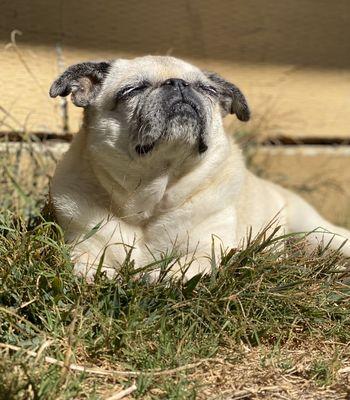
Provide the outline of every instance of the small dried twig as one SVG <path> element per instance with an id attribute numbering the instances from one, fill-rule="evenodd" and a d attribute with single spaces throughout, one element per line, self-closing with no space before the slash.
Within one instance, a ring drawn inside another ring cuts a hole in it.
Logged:
<path id="1" fill-rule="evenodd" d="M 96 367 L 89 367 L 73 364 L 65 365 L 65 363 L 52 357 L 46 356 L 44 358 L 45 362 L 67 368 L 73 371 L 77 371 L 82 372 L 104 376 L 114 376 L 137 377 L 142 375 L 145 376 L 161 376 L 172 375 L 179 372 L 195 368 L 201 365 L 206 362 L 214 361 L 218 362 L 219 360 L 214 358 L 210 358 L 202 359 L 197 362 L 184 365 L 176 368 L 165 370 L 159 370 L 135 371 L 113 370 L 107 370 Z M 15 351 L 22 351 L 32 357 L 36 357 L 38 353 L 34 351 L 30 350 L 24 349 L 20 347 L 4 343 L 0 343 L 0 348 L 9 349 Z"/>
<path id="2" fill-rule="evenodd" d="M 251 397 L 253 393 L 251 390 L 240 390 L 233 393 L 228 397 L 225 398 L 225 400 L 242 400 Z"/>
<path id="3" fill-rule="evenodd" d="M 339 368 L 338 373 L 350 373 L 350 367 L 345 367 L 340 369 Z"/>
<path id="4" fill-rule="evenodd" d="M 44 341 L 37 352 L 34 363 L 35 362 L 37 362 L 39 360 L 43 353 L 53 342 L 52 340 L 48 340 Z"/>
<path id="5" fill-rule="evenodd" d="M 34 298 L 29 301 L 28 301 L 24 303 L 19 306 L 19 309 L 22 309 L 26 307 L 36 301 L 37 299 L 35 296 Z"/>
<path id="6" fill-rule="evenodd" d="M 133 383 L 133 385 L 127 388 L 112 395 L 106 398 L 105 400 L 118 400 L 123 398 L 127 396 L 136 390 L 137 390 L 137 387 L 135 383 Z"/>
<path id="7" fill-rule="evenodd" d="M 36 84 L 38 86 L 39 90 L 45 97 L 46 100 L 47 98 L 47 94 L 41 83 L 36 76 L 32 71 L 21 52 L 18 47 L 16 41 L 16 35 L 22 35 L 22 32 L 16 29 L 11 32 L 11 42 L 5 46 L 5 49 L 11 48 L 14 49 L 15 53 L 17 54 L 18 58 L 24 67 L 27 72 Z"/>
<path id="8" fill-rule="evenodd" d="M 223 399 L 226 400 L 241 400 L 249 398 L 251 398 L 251 396 L 254 396 L 259 393 L 266 392 L 275 392 L 279 391 L 284 388 L 276 386 L 275 386 L 262 386 L 264 387 L 256 388 L 250 388 L 238 390 L 231 392 L 228 396 Z M 282 398 L 283 398 L 283 395 L 277 394 Z M 211 399 L 213 400 L 219 398 L 217 397 L 213 398 Z"/>

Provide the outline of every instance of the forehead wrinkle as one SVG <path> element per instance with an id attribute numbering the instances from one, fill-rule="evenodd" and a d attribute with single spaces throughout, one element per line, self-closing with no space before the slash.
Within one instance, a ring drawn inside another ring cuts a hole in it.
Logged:
<path id="1" fill-rule="evenodd" d="M 166 70 L 160 68 L 158 71 L 153 70 L 147 71 L 143 70 L 142 74 L 137 74 L 130 76 L 131 75 L 126 75 L 119 80 L 118 86 L 122 86 L 136 84 L 144 82 L 148 82 L 154 85 L 160 84 L 169 79 L 173 78 L 182 79 L 193 84 L 203 77 L 197 73 L 193 72 L 188 72 L 175 69 L 164 69 Z"/>
<path id="2" fill-rule="evenodd" d="M 177 78 L 186 80 L 191 82 L 197 79 L 201 72 L 198 68 L 183 61 L 173 58 L 169 58 L 165 57 L 157 59 L 153 66 L 149 70 L 152 75 L 155 81 L 162 82 L 168 79 L 173 78 Z"/>
<path id="3" fill-rule="evenodd" d="M 152 74 L 154 77 L 155 81 L 159 82 L 163 82 L 168 79 L 175 78 L 179 79 L 183 79 L 190 82 L 194 81 L 198 79 L 198 72 L 189 70 L 190 69 L 184 69 L 178 66 L 165 66 L 167 67 L 162 66 L 158 66 L 157 70 L 152 69 Z"/>
<path id="4" fill-rule="evenodd" d="M 152 56 L 145 56 L 147 57 L 142 57 L 131 60 L 123 60 L 122 64 L 117 62 L 111 73 L 114 77 L 114 80 L 120 82 L 128 82 L 132 83 L 134 81 L 148 80 L 152 83 L 157 83 L 172 78 L 178 78 L 190 81 L 198 80 L 198 78 L 203 76 L 202 72 L 197 67 L 178 59 L 170 57 Z"/>

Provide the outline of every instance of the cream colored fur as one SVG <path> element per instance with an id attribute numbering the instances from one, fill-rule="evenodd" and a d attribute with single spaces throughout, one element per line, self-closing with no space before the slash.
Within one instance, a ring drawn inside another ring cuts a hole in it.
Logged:
<path id="1" fill-rule="evenodd" d="M 104 113 L 113 86 L 148 67 L 155 76 L 162 75 L 162 79 L 169 77 L 186 75 L 186 79 L 199 73 L 198 69 L 181 61 L 171 58 L 164 64 L 160 63 L 159 58 L 153 57 L 128 62 L 124 60 L 115 63 L 97 99 L 95 107 L 85 118 L 84 124 L 67 153 L 59 163 L 51 185 L 51 195 L 57 219 L 64 229 L 67 241 L 75 244 L 73 252 L 75 271 L 92 278 L 102 255 L 104 259 L 104 268 L 109 276 L 114 276 L 130 249 L 137 268 L 144 266 L 165 255 L 172 253 L 179 256 L 172 268 L 173 273 L 179 275 L 186 265 L 186 280 L 200 272 L 209 272 L 211 267 L 210 258 L 214 249 L 217 259 L 223 251 L 241 246 L 249 229 L 256 234 L 278 215 L 278 222 L 284 226 L 286 232 L 306 232 L 318 230 L 309 236 L 311 244 L 328 241 L 334 236 L 331 247 L 336 249 L 350 236 L 350 232 L 333 225 L 321 217 L 312 207 L 296 194 L 255 176 L 246 169 L 241 152 L 233 140 L 223 129 L 221 112 L 218 105 L 213 106 L 208 149 L 201 157 L 193 156 L 193 149 L 188 143 L 181 140 L 165 143 L 154 150 L 150 156 L 141 157 L 130 154 L 126 135 L 124 141 L 125 147 L 116 148 L 112 145 L 115 138 L 121 135 L 119 124 Z M 342 249 L 346 256 L 350 256 L 350 244 L 346 243 Z M 100 228 L 84 241 L 84 236 L 96 226 Z M 154 280 L 158 275 L 157 269 L 149 276 Z"/>

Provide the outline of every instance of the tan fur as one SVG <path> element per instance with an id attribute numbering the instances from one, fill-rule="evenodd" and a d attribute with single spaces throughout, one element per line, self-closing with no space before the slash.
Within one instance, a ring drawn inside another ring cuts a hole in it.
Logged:
<path id="1" fill-rule="evenodd" d="M 149 70 L 151 75 L 163 77 L 185 77 L 189 80 L 202 74 L 197 68 L 174 58 L 146 57 L 130 61 L 124 60 L 115 62 L 89 115 L 89 119 L 77 136 L 68 152 L 58 166 L 52 182 L 52 200 L 58 220 L 65 230 L 67 241 L 76 244 L 73 251 L 76 272 L 91 278 L 95 272 L 101 256 L 104 256 L 104 269 L 109 276 L 113 276 L 131 249 L 136 267 L 141 267 L 169 253 L 177 254 L 177 261 L 172 267 L 173 274 L 181 274 L 183 268 L 187 268 L 185 278 L 189 278 L 200 272 L 209 272 L 211 267 L 210 258 L 214 249 L 216 257 L 233 247 L 240 247 L 247 233 L 251 228 L 254 236 L 278 215 L 278 222 L 284 226 L 286 232 L 319 230 L 310 235 L 310 243 L 314 245 L 331 239 L 335 232 L 331 247 L 338 248 L 344 240 L 350 238 L 350 232 L 327 222 L 308 204 L 298 196 L 278 186 L 252 175 L 246 168 L 239 148 L 223 129 L 221 111 L 217 103 L 212 109 L 210 134 L 208 140 L 208 150 L 199 158 L 189 144 L 180 142 L 165 143 L 146 157 L 138 157 L 122 149 L 112 149 L 107 141 L 120 135 L 118 124 L 104 117 L 106 105 L 118 85 Z M 83 241 L 84 235 L 96 226 L 100 226 L 96 233 Z M 350 256 L 350 244 L 346 243 L 342 250 L 346 256 Z M 159 273 L 156 269 L 149 277 L 155 280 Z"/>

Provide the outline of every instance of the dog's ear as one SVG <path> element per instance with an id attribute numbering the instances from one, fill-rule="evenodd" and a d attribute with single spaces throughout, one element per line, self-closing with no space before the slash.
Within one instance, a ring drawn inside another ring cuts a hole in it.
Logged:
<path id="1" fill-rule="evenodd" d="M 111 65 L 109 62 L 85 62 L 70 66 L 66 71 L 53 82 L 49 93 L 51 97 L 55 97 L 59 96 L 64 97 L 72 93 L 72 102 L 79 107 L 85 107 L 89 106 L 100 90 L 103 82 L 107 75 Z"/>
<path id="2" fill-rule="evenodd" d="M 220 102 L 224 116 L 228 114 L 236 114 L 237 118 L 242 121 L 248 121 L 250 118 L 250 110 L 246 100 L 243 94 L 238 87 L 231 83 L 227 81 L 223 78 L 217 74 L 212 72 L 204 71 L 204 73 L 213 83 L 215 87 L 218 92 Z"/>

